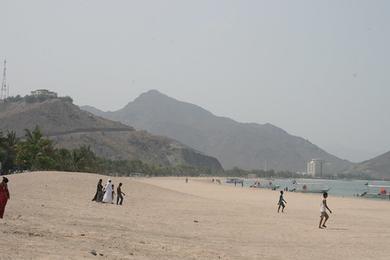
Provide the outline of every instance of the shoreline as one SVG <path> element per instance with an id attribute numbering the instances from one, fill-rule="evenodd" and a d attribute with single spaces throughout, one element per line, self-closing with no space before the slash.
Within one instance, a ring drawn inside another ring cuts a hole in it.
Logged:
<path id="1" fill-rule="evenodd" d="M 165 179 L 179 179 L 185 181 L 186 177 L 190 180 L 201 181 L 207 183 L 218 185 L 220 184 L 210 182 L 213 179 L 220 179 L 222 185 L 239 189 L 242 188 L 254 190 L 270 190 L 278 192 L 284 189 L 279 188 L 275 190 L 269 188 L 261 187 L 262 188 L 251 187 L 247 185 L 241 186 L 241 184 L 237 184 L 235 187 L 234 184 L 224 182 L 222 179 L 228 179 L 232 177 L 200 177 L 166 176 L 158 176 L 156 177 L 134 177 L 138 179 L 144 179 L 146 180 L 155 178 L 160 179 L 158 178 Z M 328 192 L 329 196 L 333 197 L 342 198 L 348 198 L 363 199 L 371 201 L 390 201 L 390 193 L 388 198 L 371 198 L 352 195 L 334 194 L 331 188 Z M 266 180 L 270 179 L 275 180 L 293 180 L 288 178 L 247 178 L 240 178 L 236 177 L 239 179 L 243 179 L 247 181 Z M 309 195 L 321 196 L 322 192 L 311 192 L 293 191 L 285 191 L 289 194 L 293 193 Z M 326 181 L 330 181 L 327 179 L 316 179 L 315 180 Z M 364 180 L 351 180 L 351 182 L 356 181 L 367 182 Z M 314 179 L 302 179 L 305 180 L 314 180 Z M 341 181 L 339 180 L 330 180 L 333 181 Z M 294 180 L 299 180 L 298 178 Z"/>
<path id="2" fill-rule="evenodd" d="M 339 181 L 343 181 L 347 183 L 356 182 L 363 182 L 367 183 L 374 182 L 389 182 L 384 184 L 384 186 L 390 185 L 390 181 L 384 180 L 372 180 L 350 179 L 332 179 L 310 178 L 279 178 L 275 177 L 265 178 L 245 178 L 241 177 L 217 176 L 197 176 L 193 177 L 189 176 L 125 176 L 109 175 L 105 175 L 98 173 L 91 173 L 85 172 L 84 174 L 88 174 L 97 175 L 108 178 L 127 178 L 135 180 L 149 179 L 158 178 L 183 179 L 187 178 L 195 180 L 204 180 L 204 181 L 213 179 L 226 179 L 233 178 L 242 179 L 246 181 L 251 181 L 255 182 L 256 180 L 269 181 L 267 180 L 278 181 L 302 180 L 317 181 L 325 181 L 323 182 L 332 181 L 336 182 Z M 366 197 L 362 196 L 356 196 L 360 192 L 349 195 L 350 194 L 338 194 L 333 192 L 332 187 L 328 192 L 331 197 L 346 198 L 351 198 L 362 199 L 370 201 L 390 201 L 390 191 L 388 191 L 387 197 L 383 198 Z M 312 194 L 317 195 L 322 193 L 319 192 L 310 192 L 294 191 L 288 190 L 287 193 L 295 193 L 311 195 Z M 22 174 L 32 174 L 37 171 L 25 171 L 25 172 L 16 173 L 5 175 L 3 176 L 12 176 Z M 269 188 L 261 187 L 262 188 L 249 187 L 248 185 L 244 185 L 244 188 L 265 190 L 269 190 Z M 232 186 L 234 184 L 227 183 L 221 180 L 221 185 Z M 56 172 L 54 171 L 38 171 L 39 172 Z M 241 184 L 237 184 L 237 188 L 241 188 Z M 279 187 L 276 191 L 284 190 Z M 62 172 L 65 173 L 73 173 L 71 172 Z"/>
<path id="3" fill-rule="evenodd" d="M 327 230 L 318 230 L 319 212 L 321 198 L 319 194 L 285 193 L 287 203 L 285 213 L 277 213 L 278 191 L 259 189 L 244 189 L 215 184 L 201 178 L 197 179 L 191 178 L 185 184 L 185 178 L 169 177 L 142 178 L 136 177 L 116 177 L 83 173 L 55 172 L 35 172 L 26 174 L 11 175 L 9 184 L 11 199 L 7 205 L 4 219 L 0 220 L 0 250 L 4 259 L 98 259 L 102 253 L 102 258 L 111 259 L 288 259 L 296 260 L 327 259 L 344 258 L 344 260 L 365 259 L 388 259 L 390 249 L 387 245 L 390 240 L 390 208 L 387 202 L 372 200 L 358 200 L 350 198 L 329 197 L 328 204 L 334 213 L 330 215 Z M 123 206 L 97 203 L 91 201 L 96 189 L 96 183 L 101 177 L 104 184 L 109 177 L 114 184 L 123 183 L 123 190 L 126 194 Z M 94 256 L 90 252 L 96 252 L 99 256 Z"/>
<path id="4" fill-rule="evenodd" d="M 281 189 L 274 190 L 267 188 L 252 188 L 248 186 L 241 187 L 241 185 L 234 186 L 234 184 L 230 184 L 222 182 L 221 184 L 213 183 L 210 180 L 213 178 L 205 177 L 189 177 L 189 181 L 197 182 L 214 186 L 219 187 L 226 187 L 230 188 L 235 191 L 239 192 L 240 191 L 245 191 L 261 192 L 259 193 L 265 192 L 276 195 L 278 195 Z M 138 181 L 142 183 L 146 183 L 148 184 L 155 185 L 155 180 L 177 181 L 179 186 L 181 181 L 185 185 L 185 177 L 164 176 L 162 177 L 146 177 L 148 178 L 140 177 L 136 177 L 133 181 Z M 390 200 L 386 199 L 367 198 L 354 196 L 348 196 L 336 195 L 329 193 L 329 197 L 331 198 L 360 200 L 361 199 L 365 201 L 381 202 L 382 201 L 387 202 Z M 284 194 L 295 194 L 299 196 L 307 196 L 313 198 L 313 197 L 318 198 L 322 196 L 322 193 L 302 192 L 292 191 L 288 191 Z M 160 184 L 155 187 L 164 187 L 169 188 L 169 186 L 165 186 Z M 173 189 L 179 191 L 183 191 L 180 189 Z M 177 186 L 174 187 L 177 188 Z"/>

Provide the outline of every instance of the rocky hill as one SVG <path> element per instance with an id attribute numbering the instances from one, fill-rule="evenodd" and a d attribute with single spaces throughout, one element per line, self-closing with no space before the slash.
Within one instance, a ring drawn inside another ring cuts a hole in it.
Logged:
<path id="1" fill-rule="evenodd" d="M 279 170 L 306 171 L 306 162 L 314 158 L 319 158 L 326 161 L 325 168 L 326 173 L 331 174 L 343 171 L 351 166 L 350 162 L 338 158 L 326 152 L 317 146 L 302 138 L 290 135 L 284 130 L 270 124 L 240 123 L 228 118 L 216 116 L 210 112 L 198 106 L 173 99 L 155 90 L 143 94 L 120 110 L 112 112 L 104 112 L 92 107 L 81 107 L 92 113 L 133 126 L 139 129 L 144 129 L 152 133 L 167 136 L 217 158 L 225 168 L 239 167 L 245 169 L 261 169 L 265 168 Z"/>
<path id="2" fill-rule="evenodd" d="M 375 178 L 382 179 L 386 179 L 390 180 L 390 151 L 386 153 L 369 160 L 360 163 L 355 165 L 352 169 L 347 171 L 347 173 L 352 174 L 363 174 L 371 176 Z"/>
<path id="3" fill-rule="evenodd" d="M 113 159 L 118 159 L 139 160 L 157 165 L 171 166 L 182 165 L 186 165 L 221 170 L 221 166 L 217 159 L 208 156 L 176 141 L 169 138 L 149 134 L 145 131 L 137 131 L 133 128 L 124 124 L 99 117 L 80 109 L 79 107 L 69 102 L 59 99 L 52 99 L 41 102 L 24 102 L 26 101 L 0 103 L 0 131 L 12 130 L 16 132 L 18 136 L 23 136 L 25 129 L 32 129 L 37 125 L 42 129 L 43 133 L 51 138 L 55 142 L 58 147 L 70 148 L 75 148 L 81 145 L 89 145 L 96 154 L 103 157 Z"/>

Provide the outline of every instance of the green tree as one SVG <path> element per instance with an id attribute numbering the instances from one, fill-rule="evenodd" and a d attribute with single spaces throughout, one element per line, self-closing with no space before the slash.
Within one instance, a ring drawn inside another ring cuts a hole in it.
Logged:
<path id="1" fill-rule="evenodd" d="M 94 153 L 90 148 L 90 146 L 86 146 L 84 145 L 79 148 L 72 151 L 72 157 L 73 161 L 74 169 L 78 171 L 89 172 L 96 172 L 97 168 L 97 159 Z"/>
<path id="2" fill-rule="evenodd" d="M 16 145 L 18 141 L 17 137 L 15 132 L 11 131 L 12 132 L 6 132 L 8 133 L 4 136 L 2 132 L 0 132 L 0 160 L 2 168 L 2 173 L 6 174 L 16 170 L 15 160 L 16 158 Z"/>
<path id="3" fill-rule="evenodd" d="M 61 149 L 56 150 L 55 157 L 56 165 L 55 169 L 61 171 L 75 171 L 75 167 L 72 154 L 73 155 L 72 151 L 63 148 Z"/>
<path id="4" fill-rule="evenodd" d="M 44 138 L 41 131 L 38 126 L 32 131 L 28 130 L 30 129 L 25 129 L 25 140 L 21 141 L 17 146 L 16 162 L 22 169 L 41 170 L 54 169 L 56 165 L 55 156 L 55 150 L 52 143 L 49 139 Z"/>

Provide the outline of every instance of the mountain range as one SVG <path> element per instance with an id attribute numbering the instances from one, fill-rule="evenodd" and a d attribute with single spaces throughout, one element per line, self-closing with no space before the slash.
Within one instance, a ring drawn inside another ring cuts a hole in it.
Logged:
<path id="1" fill-rule="evenodd" d="M 362 174 L 370 176 L 373 178 L 380 179 L 384 178 L 390 180 L 390 151 L 369 160 L 364 161 L 358 164 L 354 165 L 354 167 L 348 171 L 348 173 L 355 174 Z"/>
<path id="2" fill-rule="evenodd" d="M 270 124 L 243 123 L 224 117 L 217 116 L 196 105 L 176 100 L 157 91 L 153 90 L 142 94 L 119 111 L 105 112 L 90 106 L 78 107 L 66 99 L 56 98 L 38 102 L 17 101 L 17 102 L 0 102 L 0 131 L 13 130 L 19 136 L 23 136 L 25 128 L 31 129 L 38 125 L 46 136 L 50 137 L 58 147 L 75 148 L 83 144 L 89 145 L 98 156 L 113 159 L 140 160 L 151 164 L 169 166 L 184 165 L 219 170 L 237 167 L 245 169 L 267 169 L 297 171 L 306 171 L 306 161 L 315 158 L 325 160 L 325 174 L 345 173 L 390 179 L 390 152 L 360 163 L 354 164 L 332 155 L 301 137 L 291 135 L 282 129 Z"/>
<path id="3" fill-rule="evenodd" d="M 325 160 L 325 174 L 332 174 L 343 172 L 352 167 L 352 163 L 330 154 L 319 147 L 300 137 L 291 135 L 282 129 L 271 124 L 241 123 L 229 118 L 217 116 L 206 110 L 196 105 L 180 101 L 163 94 L 156 90 L 152 90 L 142 94 L 136 99 L 117 111 L 105 112 L 90 106 L 85 106 L 81 108 L 94 114 L 112 120 L 119 121 L 125 124 L 130 125 L 138 129 L 144 129 L 153 134 L 166 136 L 177 140 L 204 153 L 217 158 L 222 164 L 225 169 L 236 167 L 247 169 L 273 169 L 279 171 L 287 170 L 292 171 L 306 171 L 307 161 L 316 158 Z"/>
<path id="4" fill-rule="evenodd" d="M 170 138 L 161 136 L 153 135 L 145 131 L 137 131 L 133 127 L 97 116 L 83 110 L 71 102 L 58 98 L 54 98 L 39 102 L 28 102 L 24 101 L 12 102 L 0 102 L 0 130 L 5 131 L 9 130 L 15 131 L 18 136 L 23 136 L 25 129 L 32 129 L 36 126 L 40 127 L 43 133 L 54 141 L 57 147 L 70 148 L 76 148 L 82 145 L 88 145 L 99 156 L 111 159 L 120 160 L 140 160 L 144 162 L 156 165 L 171 166 L 184 165 L 211 169 L 216 170 L 222 170 L 221 165 L 217 159 L 206 155 L 179 142 Z"/>

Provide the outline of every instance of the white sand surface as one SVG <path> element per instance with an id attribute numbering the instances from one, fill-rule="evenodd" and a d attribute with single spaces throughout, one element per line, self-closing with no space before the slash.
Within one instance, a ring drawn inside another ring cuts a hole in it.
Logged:
<path id="1" fill-rule="evenodd" d="M 286 193 L 285 198 L 288 203 L 284 214 L 276 214 L 278 196 L 277 191 L 236 187 L 214 184 L 208 179 L 191 178 L 187 184 L 183 178 L 112 178 L 115 188 L 119 182 L 123 182 L 123 190 L 126 194 L 123 206 L 97 203 L 91 201 L 95 192 L 97 180 L 101 178 L 106 182 L 107 176 L 82 173 L 35 172 L 9 176 L 11 197 L 6 209 L 5 218 L 0 221 L 0 259 L 341 259 L 390 259 L 390 202 L 348 198 L 329 197 L 328 204 L 333 211 L 326 230 L 318 230 L 320 196 L 296 193 Z M 92 249 L 96 251 L 97 257 L 91 254 Z"/>

